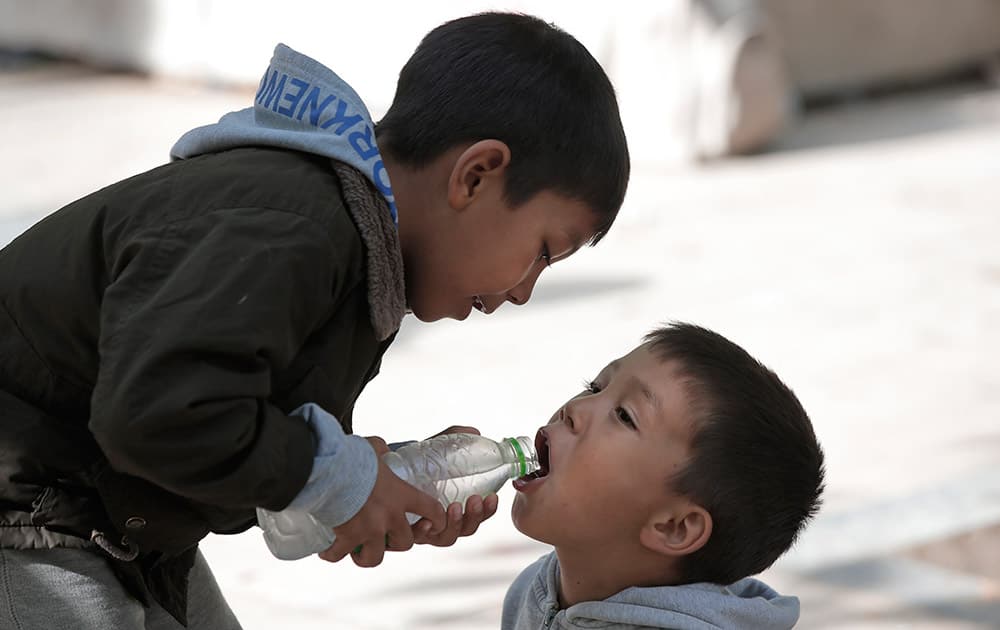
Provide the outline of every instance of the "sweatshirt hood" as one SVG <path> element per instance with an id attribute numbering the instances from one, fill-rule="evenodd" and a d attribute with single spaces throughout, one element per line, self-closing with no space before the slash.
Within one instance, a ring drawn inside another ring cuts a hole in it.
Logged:
<path id="1" fill-rule="evenodd" d="M 799 618 L 799 598 L 781 595 L 761 581 L 753 578 L 746 578 L 727 586 L 705 583 L 657 587 L 634 587 L 626 589 L 603 601 L 582 602 L 560 611 L 564 616 L 563 626 L 569 628 L 635 627 L 686 630 L 714 630 L 723 629 L 758 630 L 785 630 L 793 627 Z M 556 605 L 559 574 L 558 560 L 553 553 L 540 561 L 548 565 L 538 572 L 534 587 L 536 600 L 544 607 Z"/>
<path id="2" fill-rule="evenodd" d="M 799 616 L 799 603 L 798 598 L 780 595 L 764 583 L 753 578 L 746 578 L 728 586 L 705 583 L 692 584 L 672 587 L 632 587 L 602 602 L 584 602 L 567 609 L 567 619 L 578 624 L 583 620 L 633 624 L 639 626 L 688 630 L 703 630 L 725 628 L 738 628 L 742 630 L 785 630 L 793 627 Z"/>
<path id="3" fill-rule="evenodd" d="M 217 123 L 196 128 L 184 134 L 173 146 L 170 153 L 172 159 L 181 159 L 248 146 L 267 146 L 301 151 L 324 156 L 348 164 L 361 172 L 386 199 L 394 222 L 398 222 L 395 203 L 389 178 L 375 140 L 374 124 L 363 102 L 353 89 L 329 68 L 283 44 L 278 44 L 254 98 L 253 106 L 224 115 Z"/>

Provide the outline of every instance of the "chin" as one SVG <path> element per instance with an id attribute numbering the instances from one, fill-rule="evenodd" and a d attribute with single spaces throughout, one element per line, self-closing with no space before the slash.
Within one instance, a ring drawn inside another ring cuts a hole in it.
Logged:
<path id="1" fill-rule="evenodd" d="M 443 319 L 443 316 L 424 316 L 414 311 L 413 315 L 420 321 L 424 323 L 432 323 Z"/>
<path id="2" fill-rule="evenodd" d="M 544 519 L 544 514 L 540 515 L 530 510 L 532 509 L 521 502 L 521 497 L 516 497 L 511 510 L 511 520 L 515 528 L 521 533 L 528 537 L 543 543 L 552 544 L 547 538 L 542 528 L 536 526 L 538 518 Z"/>
<path id="3" fill-rule="evenodd" d="M 420 321 L 426 323 L 432 323 L 448 317 L 447 315 L 430 312 L 419 306 L 411 306 L 409 308 L 409 312 Z"/>

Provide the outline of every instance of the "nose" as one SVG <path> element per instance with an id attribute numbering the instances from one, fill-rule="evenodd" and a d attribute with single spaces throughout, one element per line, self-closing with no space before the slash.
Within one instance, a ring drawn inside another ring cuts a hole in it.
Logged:
<path id="1" fill-rule="evenodd" d="M 525 304 L 530 300 L 533 290 L 542 271 L 545 267 L 545 263 L 537 264 L 536 262 L 519 284 L 507 292 L 507 300 L 516 305 L 521 305 Z"/>
<path id="2" fill-rule="evenodd" d="M 571 433 L 579 433 L 586 427 L 588 415 L 590 412 L 585 398 L 574 398 L 566 403 L 559 411 L 559 421 L 566 425 Z"/>

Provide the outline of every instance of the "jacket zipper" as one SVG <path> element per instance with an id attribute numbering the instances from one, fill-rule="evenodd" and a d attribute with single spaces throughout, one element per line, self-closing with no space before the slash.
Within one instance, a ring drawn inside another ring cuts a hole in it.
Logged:
<path id="1" fill-rule="evenodd" d="M 558 612 L 558 608 L 554 606 L 548 609 L 545 619 L 543 623 L 542 630 L 549 630 Z"/>

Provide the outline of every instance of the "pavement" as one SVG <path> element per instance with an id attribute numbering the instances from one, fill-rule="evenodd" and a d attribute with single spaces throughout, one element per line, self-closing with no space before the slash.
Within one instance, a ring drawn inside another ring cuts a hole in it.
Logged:
<path id="1" fill-rule="evenodd" d="M 528 308 L 503 307 L 497 314 L 429 325 L 407 319 L 378 376 L 354 411 L 358 431 L 395 440 L 424 437 L 452 424 L 472 424 L 493 437 L 530 433 L 605 363 L 631 349 L 646 331 L 665 320 L 688 320 L 716 329 L 745 347 L 790 383 L 809 410 L 829 461 L 826 506 L 795 548 L 762 576 L 780 591 L 801 597 L 803 629 L 1000 629 L 1000 244 L 1000 91 L 979 85 L 961 85 L 812 112 L 772 150 L 759 156 L 688 167 L 636 163 L 630 191 L 617 225 L 602 243 L 545 273 Z M 213 89 L 57 64 L 0 63 L 0 170 L 0 245 L 46 214 L 91 191 L 164 162 L 169 147 L 180 133 L 249 102 L 252 91 Z M 257 532 L 208 538 L 202 546 L 228 599 L 247 630 L 281 627 L 306 629 L 497 628 L 504 590 L 520 569 L 548 549 L 518 534 L 507 519 L 512 491 L 502 490 L 500 513 L 473 536 L 448 549 L 423 548 L 392 555 L 376 570 L 319 561 L 284 562 L 271 558 Z"/>

